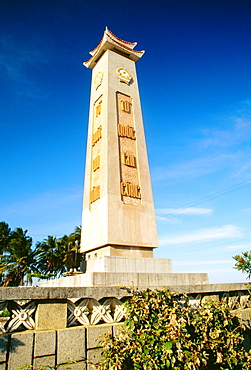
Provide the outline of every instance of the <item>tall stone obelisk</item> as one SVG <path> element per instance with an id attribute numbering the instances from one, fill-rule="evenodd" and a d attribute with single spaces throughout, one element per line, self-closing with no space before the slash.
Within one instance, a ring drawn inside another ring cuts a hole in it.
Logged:
<path id="1" fill-rule="evenodd" d="M 134 51 L 136 44 L 121 40 L 113 34 L 106 28 L 102 39 L 98 46 L 91 52 L 91 57 L 84 65 L 92 70 L 91 92 L 85 178 L 82 229 L 81 251 L 86 255 L 86 272 L 40 283 L 41 286 L 82 286 L 86 287 L 109 286 L 128 286 L 132 284 L 142 288 L 165 287 L 174 285 L 203 284 L 208 282 L 208 274 L 186 274 L 172 273 L 171 259 L 153 258 L 153 249 L 158 247 L 158 241 L 155 216 L 142 118 L 135 63 L 144 53 L 144 51 Z"/>
<path id="2" fill-rule="evenodd" d="M 102 39 L 98 46 L 91 52 L 91 58 L 83 64 L 92 70 L 92 76 L 89 121 L 83 207 L 81 252 L 86 253 L 87 260 L 102 256 L 153 257 L 153 249 L 158 247 L 158 241 L 151 185 L 138 86 L 135 64 L 145 52 L 133 50 L 137 44 L 121 40 L 106 28 Z"/>

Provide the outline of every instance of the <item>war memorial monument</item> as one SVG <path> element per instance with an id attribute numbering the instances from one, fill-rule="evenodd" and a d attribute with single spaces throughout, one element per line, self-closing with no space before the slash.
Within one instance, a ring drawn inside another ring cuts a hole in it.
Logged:
<path id="1" fill-rule="evenodd" d="M 126 309 L 123 302 L 131 297 L 130 289 L 124 289 L 120 287 L 163 288 L 187 294 L 188 304 L 198 307 L 202 302 L 215 301 L 227 302 L 229 309 L 246 325 L 250 334 L 250 294 L 247 290 L 247 285 L 239 283 L 223 284 L 208 284 L 208 274 L 184 273 L 173 273 L 170 259 L 153 258 L 153 250 L 158 247 L 158 241 L 147 156 L 135 65 L 144 52 L 134 50 L 136 44 L 121 40 L 106 29 L 100 43 L 91 53 L 91 58 L 84 65 L 93 70 L 92 76 L 83 209 L 83 232 L 81 246 L 86 268 L 74 275 L 42 282 L 39 287 L 0 287 L 0 312 L 8 308 L 11 314 L 2 327 L 2 334 L 0 340 L 0 369 L 14 370 L 23 368 L 44 369 L 72 368 L 76 370 L 90 370 L 101 358 L 100 335 L 106 333 L 115 335 L 126 314 Z"/>
<path id="2" fill-rule="evenodd" d="M 170 259 L 154 258 L 153 253 L 154 249 L 158 247 L 158 239 L 147 154 L 135 63 L 143 56 L 144 51 L 133 50 L 137 44 L 121 40 L 106 28 L 100 42 L 96 48 L 90 52 L 91 58 L 83 64 L 92 70 L 90 105 L 86 160 L 82 228 L 81 252 L 85 254 L 86 264 L 86 272 L 41 283 L 41 286 L 129 286 L 133 284 L 140 287 L 157 287 L 175 285 L 203 284 L 208 283 L 208 276 L 204 273 L 172 273 L 172 264 Z"/>

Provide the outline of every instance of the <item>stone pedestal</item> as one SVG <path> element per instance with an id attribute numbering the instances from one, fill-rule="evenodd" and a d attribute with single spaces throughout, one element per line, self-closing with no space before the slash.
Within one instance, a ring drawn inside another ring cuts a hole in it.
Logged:
<path id="1" fill-rule="evenodd" d="M 118 256 L 103 256 L 101 257 L 87 259 L 87 267 L 86 272 L 89 273 L 93 272 L 98 273 L 98 272 L 115 273 L 172 273 L 172 264 L 171 259 L 153 258 L 132 257 Z"/>
<path id="2" fill-rule="evenodd" d="M 204 273 L 172 273 L 172 265 L 170 259 L 147 258 L 131 257 L 124 257 L 102 256 L 87 261 L 87 269 L 86 273 L 43 282 L 41 282 L 40 286 L 53 286 L 58 287 L 62 286 L 83 287 L 105 286 L 107 287 L 124 286 L 128 287 L 133 286 L 141 288 L 159 288 L 172 285 L 187 285 L 208 284 L 208 275 Z"/>
<path id="3" fill-rule="evenodd" d="M 137 273 L 128 273 L 94 272 L 87 273 L 43 282 L 39 286 L 46 287 L 116 287 L 123 286 L 127 287 L 134 286 L 142 289 L 151 288 L 149 289 L 163 288 L 167 286 L 186 285 L 193 285 L 208 284 L 208 275 L 205 273 Z"/>

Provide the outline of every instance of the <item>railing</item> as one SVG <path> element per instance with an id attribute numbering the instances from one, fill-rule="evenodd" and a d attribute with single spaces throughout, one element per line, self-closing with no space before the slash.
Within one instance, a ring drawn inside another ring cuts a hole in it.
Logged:
<path id="1" fill-rule="evenodd" d="M 69 299 L 67 301 L 67 327 L 78 325 L 95 325 L 101 322 L 110 323 L 120 322 L 125 317 L 126 309 L 122 302 L 116 298 L 101 299 L 100 302 L 93 298 L 86 298 L 80 299 L 75 302 Z M 32 330 L 36 328 L 35 321 L 35 312 L 40 302 L 36 301 L 23 302 L 23 304 L 16 301 L 11 301 L 9 302 L 5 301 L 0 303 L 0 313 L 7 309 L 11 314 L 11 316 L 2 328 L 2 332 L 12 332 L 25 329 Z"/>
<path id="2" fill-rule="evenodd" d="M 60 288 L 20 287 L 18 288 L 0 288 L 0 313 L 8 310 L 11 314 L 2 327 L 2 332 L 14 332 L 23 330 L 44 329 L 55 329 L 80 325 L 86 326 L 91 325 L 96 325 L 103 322 L 108 323 L 116 323 L 120 322 L 125 318 L 126 312 L 124 301 L 129 299 L 131 295 L 130 291 L 118 288 Z M 199 286 L 178 286 L 166 287 L 170 290 L 187 294 L 187 303 L 192 306 L 198 306 L 203 302 L 211 300 L 224 301 L 228 304 L 230 310 L 244 310 L 251 307 L 250 295 L 245 284 L 207 284 Z M 54 328 L 53 319 L 56 323 Z M 41 316 L 43 319 L 41 325 Z"/>

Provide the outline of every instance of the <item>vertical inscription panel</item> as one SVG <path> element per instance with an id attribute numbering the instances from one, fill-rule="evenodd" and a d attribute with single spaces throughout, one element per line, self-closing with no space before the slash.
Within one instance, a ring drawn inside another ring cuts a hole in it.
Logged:
<path id="1" fill-rule="evenodd" d="M 100 158 L 101 154 L 102 134 L 102 96 L 94 103 L 93 110 L 93 114 L 92 137 L 92 141 L 91 164 L 91 171 L 90 194 L 90 210 L 95 206 L 97 200 L 100 199 Z"/>
<path id="2" fill-rule="evenodd" d="M 131 97 L 130 97 L 117 91 L 118 126 L 118 135 L 120 155 L 120 172 L 121 174 L 120 189 L 122 200 L 125 204 L 140 206 L 141 202 L 140 180 L 138 165 L 138 157 L 137 153 L 136 136 L 133 111 L 133 103 Z"/>

